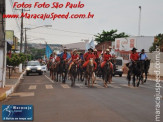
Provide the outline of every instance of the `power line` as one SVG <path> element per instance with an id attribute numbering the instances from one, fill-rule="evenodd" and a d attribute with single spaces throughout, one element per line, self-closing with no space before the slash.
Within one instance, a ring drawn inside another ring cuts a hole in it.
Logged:
<path id="1" fill-rule="evenodd" d="M 54 28 L 45 28 L 47 29 L 51 29 L 52 30 L 65 32 L 70 33 L 74 33 L 87 35 L 93 35 L 95 34 L 88 33 L 78 32 L 65 30 Z M 37 25 L 28 24 L 32 26 L 36 26 Z"/>
<path id="2" fill-rule="evenodd" d="M 44 34 L 54 36 L 63 36 L 76 37 L 84 37 L 82 36 L 75 36 L 65 35 L 61 34 L 63 35 L 57 34 L 52 34 L 39 32 L 31 32 L 29 33 L 33 33 Z M 85 37 L 86 37 L 86 36 L 85 35 Z M 87 35 L 87 37 L 88 37 L 88 36 Z"/>

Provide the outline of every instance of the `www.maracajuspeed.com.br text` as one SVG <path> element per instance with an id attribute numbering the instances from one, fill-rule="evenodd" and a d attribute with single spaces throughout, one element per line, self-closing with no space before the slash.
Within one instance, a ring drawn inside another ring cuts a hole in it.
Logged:
<path id="1" fill-rule="evenodd" d="M 41 20 L 50 19 L 54 20 L 57 19 L 70 19 L 68 18 L 73 19 L 92 19 L 94 18 L 94 14 L 90 14 L 92 13 L 90 12 L 87 14 L 70 14 L 70 12 L 69 12 L 65 14 L 57 14 L 53 12 L 53 13 L 48 14 L 48 13 L 41 14 L 37 14 L 23 13 L 21 15 L 17 14 L 5 14 L 4 13 L 3 18 L 14 18 L 12 19 L 16 18 L 20 18 L 24 17 L 22 18 L 33 19 L 43 19 Z"/>

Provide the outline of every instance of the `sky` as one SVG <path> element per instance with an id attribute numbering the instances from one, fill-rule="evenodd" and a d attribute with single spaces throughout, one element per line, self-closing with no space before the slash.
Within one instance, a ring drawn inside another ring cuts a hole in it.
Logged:
<path id="1" fill-rule="evenodd" d="M 44 25 L 52 25 L 52 27 L 44 27 L 36 29 L 28 30 L 27 35 L 28 42 L 39 43 L 45 43 L 45 41 L 50 44 L 63 44 L 76 43 L 86 39 L 92 40 L 97 33 L 101 33 L 103 30 L 108 31 L 112 29 L 117 29 L 118 33 L 123 32 L 129 35 L 133 36 L 137 36 L 138 34 L 139 7 L 140 6 L 142 7 L 141 18 L 141 29 L 140 34 L 143 36 L 154 36 L 160 33 L 163 33 L 163 18 L 162 14 L 163 10 L 163 0 L 6 0 L 6 12 L 9 14 L 17 13 L 20 14 L 20 10 L 11 9 L 12 3 L 17 2 L 21 3 L 23 2 L 33 4 L 37 2 L 43 3 L 44 2 L 51 4 L 53 2 L 57 2 L 65 4 L 68 2 L 70 2 L 77 5 L 79 1 L 85 5 L 84 8 L 73 8 L 75 9 L 65 8 L 58 9 L 50 8 L 32 8 L 27 12 L 31 14 L 46 13 L 50 13 L 54 12 L 60 14 L 67 13 L 67 12 L 79 14 L 79 13 L 86 14 L 90 12 L 95 15 L 93 19 L 66 19 L 68 20 L 63 19 L 49 20 L 51 19 L 46 20 L 34 19 L 24 19 L 24 27 L 33 28 Z M 14 34 L 20 39 L 20 19 L 6 19 L 6 30 L 14 30 Z M 28 10 L 30 9 L 25 9 Z"/>

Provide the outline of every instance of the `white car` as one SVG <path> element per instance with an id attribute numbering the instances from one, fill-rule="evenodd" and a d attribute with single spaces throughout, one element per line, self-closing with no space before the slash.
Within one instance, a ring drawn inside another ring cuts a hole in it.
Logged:
<path id="1" fill-rule="evenodd" d="M 27 64 L 26 70 L 26 74 L 27 76 L 31 73 L 39 73 L 37 74 L 42 75 L 43 74 L 42 67 L 38 61 L 29 61 Z"/>
<path id="2" fill-rule="evenodd" d="M 47 71 L 47 65 L 42 65 L 41 68 L 42 66 L 42 71 L 45 72 Z"/>

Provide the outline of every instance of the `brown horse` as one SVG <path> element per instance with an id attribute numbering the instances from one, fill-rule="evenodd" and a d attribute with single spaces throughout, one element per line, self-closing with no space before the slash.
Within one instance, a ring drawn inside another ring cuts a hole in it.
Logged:
<path id="1" fill-rule="evenodd" d="M 75 85 L 75 81 L 77 77 L 77 75 L 78 71 L 77 73 L 78 68 L 76 63 L 73 63 L 70 69 L 69 73 L 71 81 L 71 86 L 73 87 Z"/>
<path id="2" fill-rule="evenodd" d="M 94 74 L 94 66 L 93 59 L 90 59 L 90 60 L 86 68 L 85 75 L 85 85 L 89 84 L 88 85 L 89 88 L 90 86 L 90 79 L 92 83 L 92 87 L 93 87 L 94 77 L 93 72 Z"/>
<path id="3" fill-rule="evenodd" d="M 55 62 L 53 62 L 50 69 L 51 78 L 52 80 L 56 80 L 56 73 L 57 63 Z"/>
<path id="4" fill-rule="evenodd" d="M 104 83 L 104 87 L 108 87 L 107 86 L 108 81 L 110 84 L 112 80 L 112 71 L 113 73 L 111 66 L 111 62 L 108 60 L 102 69 L 103 74 L 102 72 L 103 76 L 102 76 Z"/>

